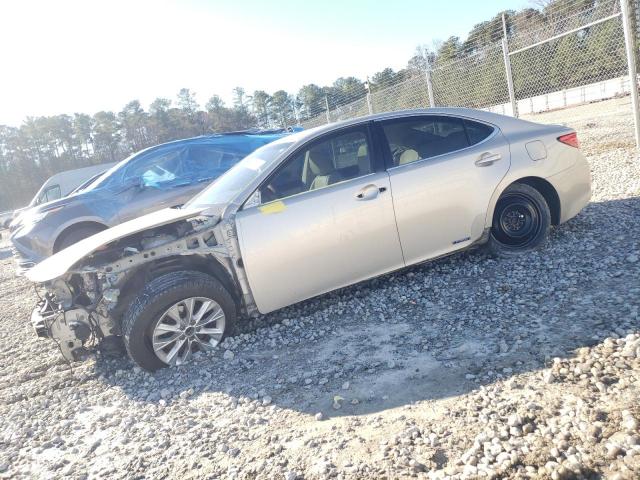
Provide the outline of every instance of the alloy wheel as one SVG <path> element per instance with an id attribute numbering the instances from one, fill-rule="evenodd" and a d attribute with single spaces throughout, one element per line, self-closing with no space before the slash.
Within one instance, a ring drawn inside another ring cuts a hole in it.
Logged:
<path id="1" fill-rule="evenodd" d="M 225 314 L 221 307 L 215 300 L 205 297 L 190 297 L 174 304 L 163 313 L 156 323 L 152 331 L 152 345 L 155 355 L 164 363 L 171 366 L 185 364 L 196 351 L 212 349 L 221 341 L 225 328 Z"/>

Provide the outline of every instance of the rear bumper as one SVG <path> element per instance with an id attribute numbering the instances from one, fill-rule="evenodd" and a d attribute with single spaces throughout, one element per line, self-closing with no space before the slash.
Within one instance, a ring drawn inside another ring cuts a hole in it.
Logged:
<path id="1" fill-rule="evenodd" d="M 564 223 L 578 214 L 589 202 L 591 198 L 591 177 L 589 164 L 585 158 L 580 153 L 580 157 L 573 166 L 557 174 L 547 178 L 547 179 L 553 186 L 558 194 L 560 202 L 560 223 Z"/>

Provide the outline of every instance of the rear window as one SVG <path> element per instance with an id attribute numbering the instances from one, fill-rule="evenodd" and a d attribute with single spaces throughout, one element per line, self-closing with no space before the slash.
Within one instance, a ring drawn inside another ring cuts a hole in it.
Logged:
<path id="1" fill-rule="evenodd" d="M 464 123 L 469 140 L 471 145 L 474 145 L 480 142 L 490 136 L 494 129 L 488 125 L 464 119 Z"/>

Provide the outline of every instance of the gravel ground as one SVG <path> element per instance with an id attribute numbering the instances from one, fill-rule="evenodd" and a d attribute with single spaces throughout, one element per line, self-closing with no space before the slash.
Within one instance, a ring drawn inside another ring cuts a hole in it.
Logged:
<path id="1" fill-rule="evenodd" d="M 632 144 L 628 98 L 535 116 L 539 122 L 565 122 L 577 128 L 593 171 L 593 201 L 577 218 L 553 230 L 545 249 L 513 259 L 492 259 L 479 252 L 465 253 L 388 276 L 315 299 L 244 324 L 244 334 L 226 340 L 216 352 L 196 358 L 195 364 L 151 375 L 134 368 L 127 359 L 98 355 L 72 367 L 64 363 L 52 342 L 35 338 L 27 321 L 36 297 L 27 281 L 15 277 L 5 239 L 0 248 L 0 477 L 221 478 L 307 479 L 322 478 L 597 478 L 634 479 L 640 478 L 640 318 L 640 162 Z"/>

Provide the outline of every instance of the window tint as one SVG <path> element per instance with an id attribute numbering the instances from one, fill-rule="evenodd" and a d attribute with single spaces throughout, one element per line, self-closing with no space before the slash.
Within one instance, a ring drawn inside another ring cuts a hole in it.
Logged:
<path id="1" fill-rule="evenodd" d="M 287 161 L 261 189 L 261 195 L 263 203 L 286 197 L 307 191 L 320 189 L 336 183 L 371 173 L 372 167 L 366 133 L 362 131 L 354 131 L 334 136 L 314 143 Z"/>
<path id="2" fill-rule="evenodd" d="M 394 165 L 401 165 L 455 151 L 469 146 L 469 144 L 462 120 L 454 117 L 446 117 L 430 116 L 390 122 L 382 125 L 391 151 Z"/>
<path id="3" fill-rule="evenodd" d="M 472 121 L 468 120 L 464 120 L 464 123 L 471 145 L 475 145 L 489 136 L 493 132 L 493 128 L 487 125 Z"/>

